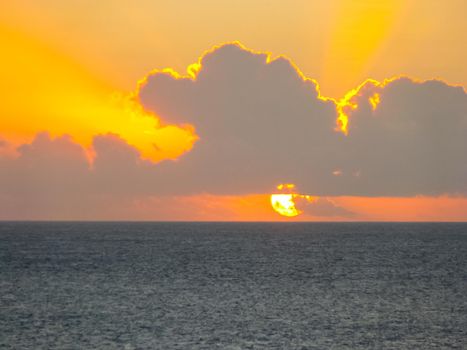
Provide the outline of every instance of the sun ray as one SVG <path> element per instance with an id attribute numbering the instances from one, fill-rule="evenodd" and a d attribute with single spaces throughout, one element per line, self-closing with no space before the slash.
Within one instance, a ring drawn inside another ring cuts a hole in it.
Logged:
<path id="1" fill-rule="evenodd" d="M 384 0 L 369 2 L 350 0 L 341 0 L 338 5 L 334 22 L 334 28 L 330 35 L 328 47 L 323 61 L 325 62 L 322 74 L 321 82 L 324 87 L 335 86 L 333 91 L 326 91 L 326 95 L 337 97 L 342 96 L 343 91 L 348 91 L 351 86 L 355 86 L 360 82 L 367 78 L 366 72 L 372 60 L 393 32 L 406 4 L 400 0 Z M 339 86 L 335 85 L 336 80 L 340 82 Z"/>

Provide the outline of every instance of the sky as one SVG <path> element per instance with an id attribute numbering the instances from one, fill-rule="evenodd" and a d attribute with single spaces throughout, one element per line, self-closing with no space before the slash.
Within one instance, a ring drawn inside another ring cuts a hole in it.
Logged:
<path id="1" fill-rule="evenodd" d="M 103 1 L 18 0 L 0 3 L 0 76 L 0 220 L 86 220 L 369 221 L 467 221 L 467 66 L 467 26 L 463 17 L 467 10 L 466 1 L 335 0 L 323 1 L 296 0 L 176 1 L 123 0 Z"/>

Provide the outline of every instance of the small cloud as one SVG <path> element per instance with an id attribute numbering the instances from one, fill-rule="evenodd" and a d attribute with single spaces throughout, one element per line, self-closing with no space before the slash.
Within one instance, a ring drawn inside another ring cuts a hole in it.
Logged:
<path id="1" fill-rule="evenodd" d="M 320 197 L 311 201 L 307 200 L 303 200 L 297 199 L 296 204 L 298 209 L 303 211 L 303 213 L 307 214 L 314 217 L 333 218 L 339 217 L 342 218 L 351 218 L 355 216 L 354 213 L 342 207 L 337 205 L 331 200 L 325 197 Z"/>

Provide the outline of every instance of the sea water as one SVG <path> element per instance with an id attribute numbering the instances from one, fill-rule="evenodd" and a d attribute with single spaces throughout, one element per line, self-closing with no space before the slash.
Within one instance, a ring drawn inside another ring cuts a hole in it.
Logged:
<path id="1" fill-rule="evenodd" d="M 0 349 L 467 349 L 467 224 L 453 223 L 70 223 L 24 223 L 2 222 L 0 226 Z"/>

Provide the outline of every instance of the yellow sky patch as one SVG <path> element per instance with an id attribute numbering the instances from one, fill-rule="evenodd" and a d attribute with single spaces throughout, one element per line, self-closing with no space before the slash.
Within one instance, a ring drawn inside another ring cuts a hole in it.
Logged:
<path id="1" fill-rule="evenodd" d="M 70 134 L 73 139 L 85 147 L 91 146 L 93 136 L 99 134 L 114 133 L 119 135 L 139 150 L 144 158 L 156 161 L 169 158 L 175 158 L 191 148 L 196 138 L 192 127 L 161 126 L 157 117 L 147 113 L 129 96 L 116 91 L 92 75 L 88 71 L 65 55 L 58 53 L 44 44 L 10 28 L 0 25 L 0 38 L 5 54 L 0 56 L 0 73 L 2 77 L 0 84 L 0 93 L 3 97 L 0 111 L 2 126 L 0 135 L 14 144 L 18 144 L 30 141 L 38 131 L 47 131 L 52 135 Z"/>

